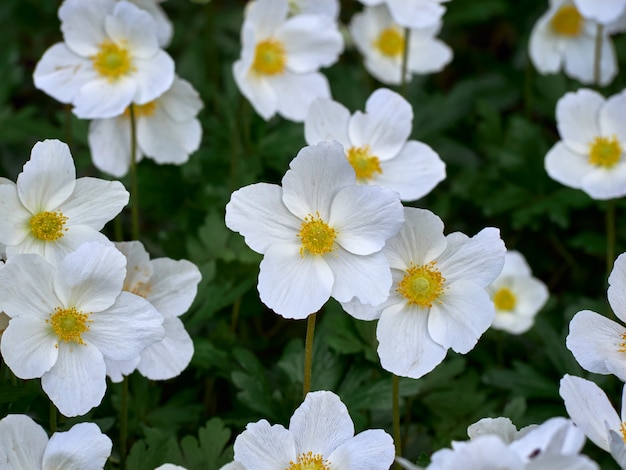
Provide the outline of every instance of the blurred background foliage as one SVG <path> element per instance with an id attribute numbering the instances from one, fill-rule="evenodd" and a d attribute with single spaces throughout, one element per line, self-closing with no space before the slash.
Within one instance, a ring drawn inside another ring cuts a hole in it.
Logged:
<path id="1" fill-rule="evenodd" d="M 404 455 L 425 462 L 432 452 L 466 437 L 466 427 L 482 417 L 509 416 L 519 428 L 566 412 L 558 393 L 559 379 L 566 373 L 587 377 L 564 346 L 568 322 L 577 310 L 588 309 L 609 314 L 606 301 L 605 204 L 550 180 L 543 167 L 544 155 L 558 139 L 554 115 L 557 99 L 582 85 L 561 75 L 539 76 L 528 59 L 527 46 L 532 25 L 547 8 L 547 0 L 455 0 L 448 3 L 441 38 L 454 49 L 454 61 L 440 74 L 412 79 L 406 93 L 414 109 L 413 138 L 430 144 L 447 164 L 447 179 L 425 198 L 410 205 L 431 209 L 445 221 L 446 232 L 461 231 L 471 236 L 487 225 L 499 227 L 507 247 L 523 252 L 537 277 L 547 283 L 552 296 L 531 331 L 521 337 L 489 330 L 466 357 L 450 353 L 444 363 L 421 380 L 401 379 Z M 261 305 L 256 291 L 259 257 L 223 225 L 224 208 L 233 190 L 258 181 L 279 183 L 290 161 L 305 144 L 302 125 L 275 118 L 267 122 L 258 117 L 236 88 L 230 69 L 240 53 L 239 33 L 245 1 L 217 0 L 202 5 L 186 0 L 170 0 L 162 5 L 174 23 L 175 36 L 168 50 L 176 62 L 177 74 L 193 83 L 206 105 L 200 115 L 204 133 L 201 147 L 184 167 L 160 166 L 144 160 L 139 166 L 142 240 L 152 255 L 191 259 L 204 274 L 195 303 L 183 319 L 195 342 L 196 353 L 189 368 L 177 379 L 155 384 L 135 374 L 131 378 L 131 451 L 127 468 L 144 470 L 169 461 L 195 469 L 218 468 L 232 457 L 232 440 L 250 422 L 263 418 L 286 425 L 301 398 L 305 321 L 284 320 Z M 36 141 L 54 137 L 69 143 L 80 175 L 101 176 L 91 163 L 87 141 L 88 122 L 76 119 L 67 108 L 33 87 L 33 67 L 48 47 L 61 40 L 56 2 L 6 0 L 0 3 L 0 175 L 15 179 Z M 312 388 L 335 390 L 348 406 L 358 431 L 370 427 L 391 428 L 391 376 L 380 368 L 376 352 L 375 324 L 353 320 L 332 300 L 318 318 Z M 381 85 L 365 73 L 359 54 L 349 45 L 338 63 L 326 70 L 334 98 L 353 110 L 362 109 L 369 94 Z M 37 379 L 21 385 L 6 379 L 0 389 L 0 414 L 27 412 L 46 427 L 50 411 Z M 83 418 L 59 421 L 61 431 L 77 421 L 94 420 L 115 440 L 121 386 L 112 383 L 102 405 Z M 617 255 L 626 249 L 625 202 L 617 200 Z M 592 376 L 618 405 L 622 384 L 614 377 Z M 345 24 L 363 7 L 355 0 L 343 0 L 340 20 Z M 613 460 L 590 444 L 585 450 L 605 468 L 616 468 Z M 626 37 L 615 36 L 620 67 L 626 67 Z M 625 73 L 601 92 L 607 97 L 625 88 Z M 129 213 L 121 216 L 126 237 L 130 232 Z M 116 448 L 108 467 L 116 468 Z M 106 234 L 115 237 L 110 223 Z"/>

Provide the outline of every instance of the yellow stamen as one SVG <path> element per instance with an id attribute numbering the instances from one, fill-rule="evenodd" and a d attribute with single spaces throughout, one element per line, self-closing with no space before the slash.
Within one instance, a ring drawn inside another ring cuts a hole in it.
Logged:
<path id="1" fill-rule="evenodd" d="M 109 41 L 105 41 L 99 45 L 99 51 L 96 55 L 91 57 L 94 69 L 102 76 L 112 82 L 117 80 L 135 70 L 133 66 L 130 54 L 128 50 Z"/>
<path id="2" fill-rule="evenodd" d="M 621 422 L 623 423 L 620 423 L 620 430 L 624 443 L 626 443 L 626 424 L 625 422 Z"/>
<path id="3" fill-rule="evenodd" d="M 620 144 L 615 135 L 611 138 L 605 137 L 596 137 L 590 145 L 589 158 L 589 163 L 598 166 L 606 168 L 610 168 L 616 165 L 619 161 L 621 157 L 622 151 Z"/>
<path id="4" fill-rule="evenodd" d="M 337 234 L 336 230 L 331 227 L 319 217 L 319 213 L 315 217 L 308 215 L 302 224 L 298 236 L 301 240 L 302 245 L 300 249 L 301 257 L 308 253 L 315 255 L 322 255 L 330 252 L 334 250 L 334 244 Z"/>
<path id="5" fill-rule="evenodd" d="M 29 224 L 31 231 L 34 237 L 45 242 L 58 240 L 64 236 L 64 232 L 66 232 L 65 224 L 68 219 L 59 210 L 52 212 L 41 212 L 32 216 L 30 219 Z"/>
<path id="6" fill-rule="evenodd" d="M 508 311 L 513 310 L 517 302 L 516 297 L 510 289 L 503 287 L 496 292 L 493 297 L 493 301 L 496 309 L 501 310 Z"/>
<path id="7" fill-rule="evenodd" d="M 354 146 L 347 150 L 347 158 L 354 169 L 358 180 L 368 180 L 372 178 L 375 173 L 382 174 L 382 171 L 378 157 L 371 155 L 369 144 L 362 147 L 356 147 Z"/>
<path id="8" fill-rule="evenodd" d="M 397 291 L 407 299 L 409 304 L 417 305 L 422 308 L 431 308 L 434 301 L 442 302 L 438 300 L 444 290 L 445 279 L 435 266 L 437 262 L 433 261 L 425 265 L 419 266 L 411 265 L 407 270 L 403 278 L 398 285 Z"/>
<path id="9" fill-rule="evenodd" d="M 85 344 L 82 338 L 81 334 L 89 330 L 89 323 L 93 322 L 89 319 L 90 313 L 79 312 L 75 307 L 67 308 L 57 307 L 46 322 L 51 325 L 52 329 L 61 341 L 68 342 L 73 342 L 79 344 Z"/>
<path id="10" fill-rule="evenodd" d="M 287 59 L 284 45 L 278 40 L 270 38 L 259 42 L 256 47 L 255 54 L 251 70 L 255 73 L 261 75 L 268 75 L 270 76 L 284 73 Z"/>
<path id="11" fill-rule="evenodd" d="M 134 113 L 135 117 L 144 116 L 152 116 L 157 108 L 157 102 L 158 101 L 154 100 L 149 102 L 142 105 L 133 104 L 134 108 Z M 128 106 L 124 112 L 124 116 L 129 119 L 130 116 L 130 110 Z"/>
<path id="12" fill-rule="evenodd" d="M 619 347 L 618 352 L 621 352 L 626 353 L 626 333 L 622 333 L 621 337 L 623 341 L 619 344 Z"/>
<path id="13" fill-rule="evenodd" d="M 314 454 L 310 452 L 300 454 L 296 462 L 290 461 L 290 466 L 284 470 L 330 470 L 330 462 L 324 460 L 320 454 Z"/>
<path id="14" fill-rule="evenodd" d="M 401 57 L 405 47 L 404 35 L 401 29 L 395 26 L 391 26 L 391 27 L 384 29 L 373 44 L 383 55 L 390 57 Z"/>
<path id="15" fill-rule="evenodd" d="M 555 32 L 560 35 L 570 37 L 576 37 L 581 33 L 584 25 L 584 19 L 575 6 L 571 5 L 563 5 L 555 14 L 550 21 L 551 26 L 554 31 Z"/>

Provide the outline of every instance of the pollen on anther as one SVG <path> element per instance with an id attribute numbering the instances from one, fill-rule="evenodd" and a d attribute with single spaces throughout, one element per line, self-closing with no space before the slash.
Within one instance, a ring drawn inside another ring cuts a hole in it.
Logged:
<path id="1" fill-rule="evenodd" d="M 306 254 L 321 255 L 328 253 L 334 250 L 335 241 L 337 234 L 336 230 L 328 225 L 317 213 L 316 216 L 308 215 L 304 220 L 302 224 L 298 236 L 301 241 L 300 253 L 302 257 Z"/>
<path id="2" fill-rule="evenodd" d="M 64 308 L 60 307 L 56 307 L 49 317 L 45 322 L 50 325 L 54 333 L 57 335 L 58 339 L 67 343 L 71 342 L 84 345 L 85 343 L 81 335 L 90 329 L 89 324 L 93 322 L 90 319 L 90 313 L 84 313 L 78 310 L 74 307 Z"/>
<path id="3" fill-rule="evenodd" d="M 422 308 L 431 308 L 434 302 L 441 303 L 440 297 L 443 293 L 445 289 L 445 279 L 436 267 L 436 261 L 431 261 L 430 263 L 420 266 L 410 265 L 401 281 L 398 284 L 396 291 L 406 298 L 409 304 L 418 306 Z"/>
<path id="4" fill-rule="evenodd" d="M 50 211 L 40 212 L 32 216 L 29 221 L 29 225 L 32 235 L 39 240 L 46 242 L 54 241 L 62 238 L 67 230 L 65 227 L 68 218 L 61 213 L 59 209 L 56 211 Z"/>

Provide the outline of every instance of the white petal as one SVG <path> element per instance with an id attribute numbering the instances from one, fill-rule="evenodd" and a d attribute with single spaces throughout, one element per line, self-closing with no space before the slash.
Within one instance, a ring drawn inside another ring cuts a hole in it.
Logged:
<path id="1" fill-rule="evenodd" d="M 576 92 L 569 92 L 558 101 L 556 111 L 557 126 L 562 139 L 570 148 L 578 153 L 587 153 L 591 142 L 600 134 L 600 130 L 598 122 L 600 111 L 605 103 L 604 98 L 598 92 L 588 89 L 581 89 Z"/>
<path id="2" fill-rule="evenodd" d="M 305 137 L 307 144 L 312 145 L 316 144 L 322 141 L 335 140 L 339 141 L 346 150 L 352 145 L 348 136 L 348 123 L 350 119 L 350 111 L 340 103 L 327 98 L 317 98 L 310 105 L 304 124 Z"/>
<path id="3" fill-rule="evenodd" d="M 626 340 L 626 328 L 603 316 L 588 310 L 584 310 L 577 313 L 570 322 L 570 332 L 566 339 L 566 345 L 583 368 L 591 372 L 603 374 L 615 373 L 621 380 L 626 380 L 626 367 L 624 363 Z"/>
<path id="4" fill-rule="evenodd" d="M 562 50 L 562 41 L 559 36 L 553 34 L 550 26 L 550 22 L 555 11 L 551 10 L 542 15 L 535 24 L 531 32 L 529 42 L 529 56 L 535 67 L 541 74 L 546 74 L 557 73 L 560 69 L 563 61 Z"/>
<path id="5" fill-rule="evenodd" d="M 388 0 L 389 8 L 392 16 L 397 23 L 405 27 L 418 28 L 425 28 L 437 23 L 441 19 L 446 9 L 438 1 L 426 0 L 415 0 L 411 1 L 401 0 Z"/>
<path id="6" fill-rule="evenodd" d="M 108 308 L 113 304 L 121 291 L 126 273 L 126 259 L 117 249 L 109 245 L 103 245 L 97 242 L 83 243 L 75 252 L 69 254 L 62 260 L 54 277 L 55 290 L 64 306 L 72 306 L 84 312 L 99 312 Z"/>
<path id="7" fill-rule="evenodd" d="M 150 261 L 150 256 L 143 245 L 140 241 L 131 241 L 129 242 L 117 242 L 113 245 L 126 257 L 126 276 L 124 282 L 123 290 L 143 295 L 143 289 L 150 286 L 150 280 L 155 271 Z"/>
<path id="8" fill-rule="evenodd" d="M 248 470 L 288 469 L 291 461 L 297 459 L 294 438 L 290 432 L 280 425 L 270 426 L 266 419 L 258 422 L 247 424 L 246 428 L 236 439 L 233 447 L 235 460 L 240 463 Z"/>
<path id="9" fill-rule="evenodd" d="M 394 157 L 404 145 L 411 132 L 413 113 L 411 105 L 400 95 L 386 88 L 382 88 L 375 91 L 368 99 L 366 103 L 366 113 L 356 112 L 350 120 L 349 133 L 352 144 L 359 147 L 369 145 L 373 154 L 383 161 Z"/>
<path id="10" fill-rule="evenodd" d="M 132 0 L 134 4 L 150 14 L 155 23 L 159 46 L 165 48 L 170 44 L 173 34 L 173 25 L 159 4 L 153 0 Z"/>
<path id="11" fill-rule="evenodd" d="M 459 353 L 464 354 L 470 351 L 475 345 L 478 339 L 491 324 L 495 315 L 493 304 L 486 291 L 473 281 L 459 280 L 448 286 L 446 290 L 430 309 L 428 328 L 433 340 L 446 348 L 450 348 Z"/>
<path id="12" fill-rule="evenodd" d="M 174 260 L 167 258 L 159 258 L 152 261 L 153 275 L 150 280 L 150 289 L 145 298 L 165 317 L 179 316 L 185 313 L 191 305 L 197 293 L 197 287 L 202 275 L 196 265 L 186 260 Z"/>
<path id="13" fill-rule="evenodd" d="M 159 98 L 158 102 L 172 119 L 179 122 L 187 122 L 195 118 L 199 112 L 203 108 L 203 104 L 199 94 L 190 83 L 183 79 L 176 77 L 170 89 Z"/>
<path id="14" fill-rule="evenodd" d="M 611 96 L 600 110 L 599 115 L 599 124 L 602 135 L 609 137 L 616 137 L 622 147 L 622 154 L 626 151 L 624 147 L 626 143 L 626 126 L 623 125 L 626 115 L 625 111 L 626 107 L 626 91 L 622 91 L 621 93 Z"/>
<path id="15" fill-rule="evenodd" d="M 125 376 L 129 375 L 135 371 L 141 359 L 139 355 L 135 358 L 130 360 L 122 361 L 117 361 L 105 358 L 106 370 L 107 375 L 113 383 L 119 383 L 123 381 Z"/>
<path id="16" fill-rule="evenodd" d="M 156 31 L 156 26 L 151 16 L 146 12 L 129 2 L 125 1 L 121 2 L 116 2 L 112 16 L 108 15 L 105 20 L 105 28 L 108 35 L 117 45 L 126 49 L 134 56 L 147 59 L 155 55 L 159 49 Z"/>
<path id="17" fill-rule="evenodd" d="M 76 116 L 82 119 L 102 119 L 114 117 L 123 113 L 126 108 L 130 105 L 137 92 L 138 84 L 136 80 L 131 77 L 124 77 L 112 82 L 102 77 L 98 77 L 85 83 L 78 91 L 73 102 L 74 106 L 73 111 Z"/>
<path id="18" fill-rule="evenodd" d="M 45 320 L 28 315 L 10 319 L 8 328 L 3 332 L 0 347 L 3 359 L 17 377 L 24 379 L 38 378 L 51 369 L 57 361 L 58 351 L 56 347 L 58 340 L 56 336 Z"/>
<path id="19" fill-rule="evenodd" d="M 111 246 L 113 244 L 102 233 L 90 227 L 82 225 L 68 226 L 66 231 L 62 237 L 53 242 L 43 242 L 33 237 L 30 237 L 34 244 L 28 249 L 43 247 L 42 252 L 36 251 L 46 258 L 50 263 L 56 266 L 60 263 L 63 258 L 72 252 L 77 250 L 83 243 L 92 242 L 97 242 L 103 245 Z"/>
<path id="20" fill-rule="evenodd" d="M 174 78 L 174 70 L 175 66 L 171 57 L 165 51 L 160 50 L 153 56 L 146 59 L 135 59 L 135 65 L 138 71 L 132 76 L 137 84 L 136 92 L 132 100 L 138 104 L 145 104 L 157 98 L 168 90 L 172 86 Z"/>
<path id="21" fill-rule="evenodd" d="M 71 417 L 82 415 L 100 404 L 106 389 L 106 369 L 102 355 L 95 346 L 88 343 L 82 344 L 59 342 L 59 358 L 54 366 L 42 376 L 41 383 L 43 390 L 58 409 L 64 416 Z"/>
<path id="22" fill-rule="evenodd" d="M 453 55 L 452 49 L 442 41 L 429 35 L 425 34 L 419 30 L 411 30 L 409 42 L 410 46 L 408 64 L 408 70 L 417 74 L 429 74 L 441 71 L 447 64 L 451 62 Z"/>
<path id="23" fill-rule="evenodd" d="M 396 156 L 389 160 L 381 162 L 382 175 L 375 175 L 370 184 L 377 184 L 397 192 L 403 201 L 413 201 L 419 199 L 427 194 L 440 182 L 446 178 L 445 164 L 431 147 L 418 141 L 408 141 Z"/>
<path id="24" fill-rule="evenodd" d="M 295 411 L 290 420 L 289 429 L 295 441 L 297 455 L 309 452 L 321 455 L 326 458 L 339 446 L 354 436 L 354 426 L 347 409 L 338 396 L 332 392 L 326 391 L 309 392 L 304 401 Z"/>
<path id="25" fill-rule="evenodd" d="M 589 18 L 604 24 L 611 22 L 618 18 L 623 12 L 626 5 L 626 2 L 619 0 L 574 0 L 574 3 L 584 18 Z"/>
<path id="26" fill-rule="evenodd" d="M 526 332 L 534 325 L 534 317 L 522 316 L 515 313 L 497 310 L 492 324 L 492 328 L 505 331 L 512 334 L 521 334 Z"/>
<path id="27" fill-rule="evenodd" d="M 566 375 L 561 379 L 559 392 L 564 401 L 568 414 L 574 422 L 585 434 L 589 439 L 607 452 L 609 448 L 606 424 L 608 428 L 619 431 L 621 422 L 616 412 L 613 408 L 604 392 L 593 382 L 578 377 Z"/>
<path id="28" fill-rule="evenodd" d="M 613 167 L 609 168 L 597 167 L 583 177 L 581 189 L 594 199 L 603 200 L 618 198 L 626 195 L 626 161 L 620 161 Z"/>
<path id="29" fill-rule="evenodd" d="M 0 185 L 0 239 L 6 245 L 17 245 L 23 242 L 27 237 L 32 237 L 32 233 L 29 226 L 29 222 L 33 214 L 26 209 L 22 204 L 18 195 L 17 186 L 11 182 L 11 184 L 6 184 Z"/>
<path id="30" fill-rule="evenodd" d="M 286 1 L 264 0 L 258 0 L 252 3 L 246 11 L 245 23 L 255 28 L 255 33 L 259 40 L 272 36 L 279 27 L 283 24 L 288 14 L 288 4 Z"/>
<path id="31" fill-rule="evenodd" d="M 89 126 L 88 141 L 91 155 L 93 163 L 99 170 L 118 178 L 125 176 L 129 170 L 130 162 L 130 126 L 128 120 L 123 117 L 115 117 L 113 118 L 92 120 Z"/>
<path id="32" fill-rule="evenodd" d="M 447 349 L 433 340 L 428 329 L 428 323 L 429 311 L 416 306 L 406 305 L 398 305 L 384 310 L 381 316 L 377 327 L 378 351 L 382 367 L 396 375 L 406 377 L 419 378 L 431 371 L 446 357 Z"/>
<path id="33" fill-rule="evenodd" d="M 594 82 L 595 37 L 582 36 L 568 40 L 564 45 L 564 70 L 567 76 L 575 78 L 581 82 L 586 84 Z M 617 73 L 616 54 L 611 39 L 605 36 L 602 41 L 602 54 L 600 68 L 600 86 L 606 86 L 611 82 Z"/>
<path id="34" fill-rule="evenodd" d="M 390 435 L 381 429 L 365 430 L 339 446 L 328 458 L 334 468 L 340 468 L 366 470 L 388 470 L 394 461 L 395 451 L 393 440 Z"/>
<path id="35" fill-rule="evenodd" d="M 61 28 L 65 42 L 75 53 L 85 57 L 91 56 L 97 54 L 99 45 L 107 39 L 106 33 L 104 29 L 104 24 L 106 16 L 110 14 L 113 10 L 115 2 L 111 0 L 97 0 L 86 2 L 71 0 L 69 1 L 64 1 L 60 7 L 58 14 L 61 21 Z"/>
<path id="36" fill-rule="evenodd" d="M 397 234 L 404 222 L 404 210 L 396 192 L 376 186 L 367 186 L 359 185 L 345 188 L 338 192 L 332 203 L 329 224 L 338 231 L 336 242 L 344 248 L 354 254 L 365 255 L 373 253 L 382 249 L 388 239 Z"/>
<path id="37" fill-rule="evenodd" d="M 340 302 L 348 302 L 355 297 L 364 304 L 379 305 L 387 299 L 392 281 L 389 265 L 385 256 L 380 252 L 365 256 L 356 255 L 348 252 L 339 247 L 324 258 L 333 272 L 334 280 L 331 296 Z"/>
<path id="38" fill-rule="evenodd" d="M 162 340 L 151 345 L 142 351 L 141 356 L 141 360 L 137 367 L 140 373 L 151 380 L 166 380 L 177 376 L 187 367 L 190 362 L 194 352 L 193 341 L 185 329 L 181 320 L 176 317 L 166 318 L 163 324 L 165 331 L 165 336 Z"/>
<path id="39" fill-rule="evenodd" d="M 57 432 L 51 437 L 43 457 L 43 470 L 61 469 L 68 470 L 102 470 L 112 450 L 112 442 L 110 438 L 103 434 L 95 423 L 84 422 L 76 424 L 68 432 Z"/>
<path id="40" fill-rule="evenodd" d="M 297 233 L 300 229 L 302 221 L 289 212 L 282 200 L 283 193 L 280 186 L 264 183 L 256 183 L 235 191 L 226 207 L 225 223 L 228 228 L 241 234 L 250 248 L 259 253 L 265 253 L 270 246 L 277 243 L 298 243 Z"/>
<path id="41" fill-rule="evenodd" d="M 48 436 L 42 427 L 37 424 L 29 417 L 25 415 L 11 414 L 0 420 L 0 460 L 3 470 L 14 470 L 37 469 L 41 468 L 41 466 L 44 450 L 48 442 Z"/>
<path id="42" fill-rule="evenodd" d="M 578 153 L 571 150 L 564 142 L 560 141 L 555 144 L 548 153 L 545 158 L 545 169 L 549 176 L 556 181 L 567 186 L 577 189 L 581 188 L 583 179 L 593 168 L 589 162 L 586 154 Z"/>
<path id="43" fill-rule="evenodd" d="M 333 272 L 322 257 L 313 255 L 300 255 L 300 245 L 274 244 L 266 251 L 264 259 L 260 262 L 260 271 L 258 281 L 258 289 L 260 297 L 263 303 L 280 315 L 286 318 L 302 319 L 313 313 L 317 312 L 330 297 L 334 280 Z"/>
<path id="44" fill-rule="evenodd" d="M 23 205 L 34 214 L 44 211 L 53 211 L 71 195 L 75 187 L 76 173 L 73 160 L 68 147 L 65 143 L 57 140 L 47 140 L 36 143 L 32 150 L 30 159 L 24 166 L 23 172 L 18 175 L 17 182 L 17 188 L 20 199 Z"/>
<path id="45" fill-rule="evenodd" d="M 60 210 L 70 219 L 72 224 L 78 224 L 90 227 L 98 231 L 102 229 L 104 225 L 118 215 L 129 202 L 129 193 L 119 181 L 107 181 L 95 178 L 84 177 L 78 179 L 72 195 L 60 206 Z"/>
<path id="46" fill-rule="evenodd" d="M 626 253 L 621 253 L 614 262 L 613 268 L 608 279 L 609 287 L 607 293 L 609 303 L 616 316 L 621 320 L 626 323 Z"/>
<path id="47" fill-rule="evenodd" d="M 273 78 L 271 85 L 275 91 L 277 99 L 277 110 L 280 115 L 289 120 L 296 122 L 300 122 L 304 121 L 311 103 L 317 98 L 330 98 L 330 90 L 328 81 L 324 75 L 318 72 L 313 72 L 298 74 L 288 71 Z"/>
<path id="48" fill-rule="evenodd" d="M 308 216 L 318 216 L 328 223 L 331 207 L 336 194 L 342 189 L 348 186 L 355 186 L 356 178 L 354 170 L 345 157 L 343 149 L 338 142 L 321 142 L 315 145 L 304 147 L 290 163 L 290 168 L 282 179 L 283 193 L 283 201 L 289 210 L 303 221 Z"/>
<path id="49" fill-rule="evenodd" d="M 268 120 L 277 113 L 278 106 L 278 101 L 277 90 L 268 79 L 259 76 L 250 72 L 250 64 L 240 60 L 233 64 L 233 75 L 236 83 L 240 91 L 248 100 L 255 110 L 263 119 Z"/>
<path id="50" fill-rule="evenodd" d="M 509 444 L 513 442 L 517 433 L 517 429 L 509 418 L 503 417 L 496 418 L 483 418 L 469 426 L 467 430 L 467 433 L 471 440 L 483 435 L 494 435 L 500 437 L 504 443 Z"/>
<path id="51" fill-rule="evenodd" d="M 523 255 L 519 252 L 514 250 L 508 250 L 505 255 L 505 260 L 503 268 L 499 277 L 498 278 L 513 276 L 531 276 L 531 271 L 529 266 Z"/>

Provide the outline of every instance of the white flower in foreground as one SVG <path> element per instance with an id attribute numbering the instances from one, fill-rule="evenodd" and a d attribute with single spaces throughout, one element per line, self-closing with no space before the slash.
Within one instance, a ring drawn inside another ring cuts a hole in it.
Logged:
<path id="1" fill-rule="evenodd" d="M 79 423 L 72 426 L 68 432 L 55 432 L 49 440 L 45 430 L 26 415 L 9 415 L 0 420 L 0 467 L 4 470 L 46 470 L 65 469 L 102 470 L 112 450 L 112 441 L 93 423 Z"/>
<path id="2" fill-rule="evenodd" d="M 160 164 L 174 164 L 181 165 L 187 162 L 190 154 L 196 151 L 200 144 L 202 133 L 200 122 L 196 117 L 203 105 L 198 93 L 187 81 L 176 78 L 170 89 L 158 98 L 143 105 L 134 105 L 137 145 L 136 162 L 140 161 L 145 155 Z M 89 145 L 94 165 L 102 171 L 117 177 L 125 176 L 130 166 L 130 149 L 131 143 L 130 114 L 127 108 L 122 115 L 113 118 L 92 120 L 89 129 Z"/>
<path id="3" fill-rule="evenodd" d="M 241 463 L 233 461 L 227 464 L 220 468 L 220 470 L 246 470 L 246 469 Z"/>
<path id="4" fill-rule="evenodd" d="M 530 268 L 522 254 L 516 251 L 508 251 L 505 256 L 505 260 L 503 269 L 499 276 L 487 289 L 495 306 L 496 315 L 492 324 L 493 328 L 503 330 L 513 334 L 520 334 L 529 330 L 534 322 L 534 318 L 548 300 L 549 294 L 544 283 L 532 276 Z"/>
<path id="5" fill-rule="evenodd" d="M 436 25 L 441 21 L 442 17 L 445 12 L 445 8 L 442 4 L 450 0 L 359 0 L 363 5 L 372 6 L 386 4 L 395 22 L 404 27 L 424 29 Z"/>
<path id="6" fill-rule="evenodd" d="M 587 89 L 581 89 L 574 93 L 567 93 L 557 102 L 556 117 L 561 141 L 557 142 L 547 154 L 545 160 L 545 167 L 549 176 L 562 184 L 577 189 L 581 189 L 592 198 L 602 200 L 623 197 L 626 193 L 626 125 L 626 90 L 605 100 L 598 92 Z"/>
<path id="7" fill-rule="evenodd" d="M 496 228 L 486 228 L 471 238 L 457 231 L 444 237 L 442 220 L 431 212 L 423 209 L 405 208 L 405 224 L 397 236 L 388 241 L 383 251 L 391 267 L 393 281 L 387 301 L 376 307 L 363 305 L 356 300 L 342 306 L 355 317 L 368 320 L 380 318 L 377 326 L 378 352 L 383 368 L 399 376 L 420 378 L 442 362 L 449 347 L 461 354 L 469 352 L 492 323 L 495 311 L 486 289 L 501 271 L 504 261 L 505 247 Z"/>
<path id="8" fill-rule="evenodd" d="M 388 470 L 393 462 L 395 452 L 392 437 L 382 430 L 366 430 L 354 436 L 354 426 L 347 409 L 336 394 L 326 391 L 308 393 L 303 403 L 292 415 L 288 430 L 281 425 L 271 425 L 265 420 L 248 424 L 245 429 L 236 439 L 234 445 L 234 460 L 244 465 L 247 470 L 359 469 L 378 470 Z"/>
<path id="9" fill-rule="evenodd" d="M 114 382 L 118 382 L 137 368 L 141 374 L 152 380 L 166 380 L 177 376 L 187 367 L 194 353 L 193 342 L 179 317 L 188 310 L 197 293 L 197 286 L 201 279 L 201 274 L 194 264 L 186 260 L 175 260 L 168 258 L 158 258 L 151 261 L 148 253 L 139 241 L 115 243 L 116 248 L 124 254 L 127 260 L 123 290 L 144 297 L 164 317 L 165 338 L 143 349 L 140 356 L 131 361 L 121 362 L 107 360 L 107 373 Z"/>
<path id="10" fill-rule="evenodd" d="M 378 305 L 387 298 L 391 280 L 388 262 L 381 251 L 387 240 L 398 232 L 404 220 L 401 202 L 393 191 L 376 186 L 356 185 L 355 172 L 344 156 L 343 148 L 336 142 L 324 142 L 303 148 L 293 160 L 282 181 L 282 189 L 279 185 L 260 183 L 251 185 L 234 192 L 226 208 L 226 226 L 243 235 L 249 247 L 265 256 L 260 265 L 258 289 L 262 301 L 277 313 L 287 318 L 304 318 L 320 309 L 330 296 L 341 302 L 347 302 L 356 297 L 363 303 Z"/>
<path id="11" fill-rule="evenodd" d="M 168 46 L 170 44 L 173 34 L 173 26 L 162 7 L 159 4 L 165 0 L 128 0 L 143 10 L 149 13 L 155 23 L 158 42 L 159 46 L 163 48 Z"/>
<path id="12" fill-rule="evenodd" d="M 559 393 L 563 399 L 568 413 L 572 420 L 585 434 L 595 444 L 602 449 L 610 453 L 622 468 L 626 468 L 626 385 L 623 392 L 622 397 L 621 419 L 614 409 L 604 391 L 593 382 L 578 377 L 566 375 L 561 379 Z"/>
<path id="13" fill-rule="evenodd" d="M 0 344 L 3 359 L 16 376 L 23 379 L 41 378 L 42 388 L 63 415 L 68 416 L 80 416 L 101 403 L 106 389 L 106 372 L 105 359 L 128 360 L 137 357 L 144 348 L 164 338 L 163 317 L 142 297 L 122 291 L 126 262 L 125 257 L 112 246 L 88 241 L 66 256 L 56 268 L 37 255 L 17 255 L 11 258 L 0 272 L 0 283 L 5 285 L 3 307 L 11 319 Z"/>
<path id="14" fill-rule="evenodd" d="M 0 241 L 6 244 L 6 253 L 9 258 L 19 253 L 37 253 L 55 265 L 64 256 L 86 241 L 99 241 L 103 243 L 110 243 L 106 237 L 99 232 L 107 222 L 114 218 L 128 202 L 129 194 L 121 183 L 86 177 L 76 179 L 76 171 L 68 146 L 57 140 L 48 140 L 38 143 L 33 147 L 30 158 L 17 178 L 17 183 L 0 184 Z"/>
<path id="15" fill-rule="evenodd" d="M 626 8 L 626 0 L 573 0 L 576 6 L 583 17 L 588 18 L 603 24 L 611 23 L 619 18 L 624 12 Z"/>
<path id="16" fill-rule="evenodd" d="M 346 157 L 354 169 L 359 183 L 383 186 L 398 192 L 401 200 L 408 201 L 419 199 L 428 193 L 441 181 L 445 178 L 445 165 L 434 150 L 426 144 L 413 140 L 407 140 L 411 132 L 413 113 L 411 106 L 402 96 L 390 90 L 384 88 L 374 91 L 366 102 L 365 113 L 358 111 L 351 116 L 349 110 L 336 101 L 320 98 L 313 102 L 305 120 L 305 136 L 308 144 L 315 144 L 325 140 L 337 140 L 343 145 Z"/>
<path id="17" fill-rule="evenodd" d="M 529 42 L 529 55 L 536 69 L 543 74 L 551 74 L 556 73 L 563 69 L 566 75 L 586 84 L 594 83 L 595 40 L 597 31 L 597 23 L 582 16 L 571 0 L 552 0 L 549 10 L 539 18 L 532 31 Z M 600 85 L 607 85 L 612 81 L 617 72 L 617 62 L 614 48 L 608 33 L 604 30 L 601 44 Z M 591 0 L 596 3 L 602 0 Z M 607 0 L 613 3 L 617 0 Z"/>
<path id="18" fill-rule="evenodd" d="M 288 16 L 294 16 L 302 14 L 310 14 L 326 16 L 336 21 L 339 15 L 339 9 L 340 5 L 338 0 L 288 0 Z M 250 8 L 255 3 L 254 0 L 246 3 L 246 10 Z"/>
<path id="19" fill-rule="evenodd" d="M 333 18 L 321 15 L 301 14 L 288 18 L 288 0 L 256 0 L 247 11 L 241 34 L 242 46 L 241 58 L 233 65 L 234 78 L 241 92 L 250 102 L 259 115 L 267 120 L 278 113 L 285 118 L 294 121 L 303 121 L 310 104 L 316 97 L 331 97 L 327 78 L 317 70 L 321 67 L 333 64 L 343 49 L 343 39 Z"/>
<path id="20" fill-rule="evenodd" d="M 354 15 L 350 24 L 350 31 L 356 47 L 365 58 L 365 68 L 378 80 L 386 84 L 396 85 L 401 83 L 402 59 L 405 47 L 404 29 L 393 20 L 385 5 L 366 7 L 363 12 Z M 441 24 L 437 24 L 423 29 L 411 29 L 409 34 L 408 57 L 406 79 L 410 80 L 412 74 L 428 74 L 441 71 L 452 59 L 452 50 L 444 43 L 435 37 L 441 28 Z"/>
<path id="21" fill-rule="evenodd" d="M 159 48 L 155 23 L 150 15 L 133 4 L 126 1 L 104 0 L 65 0 L 58 11 L 65 42 L 55 44 L 46 51 L 36 67 L 33 75 L 35 86 L 63 103 L 74 104 L 73 112 L 80 118 L 87 119 L 107 118 L 119 115 L 132 103 L 145 104 L 155 99 L 170 87 L 174 78 L 174 64 L 169 55 Z"/>
<path id="22" fill-rule="evenodd" d="M 584 369 L 594 373 L 603 374 L 614 374 L 622 381 L 626 381 L 626 363 L 624 359 L 626 351 L 626 327 L 593 311 L 584 310 L 576 313 L 569 325 L 569 334 L 566 339 L 566 345 L 578 362 Z M 612 271 L 609 277 L 608 300 L 613 312 L 622 322 L 626 323 L 626 253 L 622 253 L 616 260 Z"/>
<path id="23" fill-rule="evenodd" d="M 164 464 L 154 469 L 157 470 L 188 470 L 184 467 L 180 466 L 167 463 L 169 464 Z"/>

